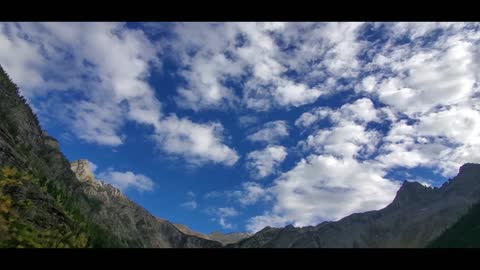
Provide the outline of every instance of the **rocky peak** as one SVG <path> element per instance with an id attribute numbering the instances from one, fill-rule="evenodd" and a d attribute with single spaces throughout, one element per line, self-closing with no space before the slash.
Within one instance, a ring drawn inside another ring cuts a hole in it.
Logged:
<path id="1" fill-rule="evenodd" d="M 94 182 L 94 176 L 89 166 L 89 164 L 88 160 L 82 159 L 71 162 L 71 169 L 76 175 L 79 180 L 83 182 Z"/>
<path id="2" fill-rule="evenodd" d="M 430 199 L 430 193 L 433 189 L 425 186 L 417 182 L 404 181 L 400 188 L 397 192 L 395 197 L 392 203 L 387 207 L 410 207 L 418 204 L 422 202 Z"/>
<path id="3" fill-rule="evenodd" d="M 459 176 L 463 174 L 468 173 L 475 170 L 480 170 L 480 164 L 471 163 L 467 163 L 463 165 L 462 165 L 459 170 Z"/>

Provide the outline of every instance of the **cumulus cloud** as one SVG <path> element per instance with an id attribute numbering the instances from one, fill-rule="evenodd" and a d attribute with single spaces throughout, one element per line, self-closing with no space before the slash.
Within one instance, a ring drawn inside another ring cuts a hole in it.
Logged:
<path id="1" fill-rule="evenodd" d="M 260 229 L 269 220 L 273 220 L 271 224 L 282 225 L 292 223 L 296 226 L 303 226 L 317 224 L 326 220 L 337 220 L 351 213 L 368 211 L 381 208 L 392 201 L 399 186 L 399 184 L 384 178 L 385 172 L 367 163 L 362 163 L 352 159 L 341 159 L 328 155 L 313 155 L 301 160 L 293 169 L 283 174 L 276 180 L 271 188 L 275 203 L 271 211 L 265 215 L 251 219 L 247 228 L 253 231 Z"/>
<path id="2" fill-rule="evenodd" d="M 223 128 L 221 124 L 217 123 L 198 124 L 192 122 L 188 119 L 184 118 L 180 119 L 174 115 L 165 118 L 160 124 L 159 128 L 155 137 L 163 151 L 174 154 L 180 154 L 186 157 L 189 163 L 196 164 L 200 164 L 209 161 L 231 165 L 235 164 L 239 157 L 235 151 L 223 144 L 222 139 Z"/>
<path id="3" fill-rule="evenodd" d="M 238 201 L 243 205 L 250 205 L 256 203 L 260 201 L 267 201 L 271 200 L 271 197 L 270 192 L 259 184 L 254 182 L 246 182 L 242 183 L 242 189 L 237 191 L 233 193 Z"/>
<path id="4" fill-rule="evenodd" d="M 341 157 L 350 157 L 367 156 L 375 150 L 378 142 L 378 132 L 374 130 L 367 131 L 363 126 L 350 122 L 343 122 L 340 124 L 328 129 L 320 129 L 313 135 L 309 135 L 306 140 L 299 142 L 299 146 L 305 151 L 313 151 L 317 153 L 329 154 Z"/>
<path id="5" fill-rule="evenodd" d="M 361 98 L 349 104 L 342 105 L 339 109 L 335 110 L 327 107 L 322 107 L 316 108 L 308 112 L 303 113 L 295 122 L 296 127 L 306 128 L 319 121 L 326 118 L 330 119 L 334 123 L 344 122 L 348 121 L 353 122 L 360 124 L 365 124 L 369 122 L 375 121 L 379 121 L 379 114 L 381 113 L 376 110 L 373 103 L 370 99 L 366 98 Z"/>
<path id="6" fill-rule="evenodd" d="M 254 133 L 247 136 L 247 139 L 254 142 L 259 142 L 272 143 L 276 142 L 285 137 L 289 134 L 288 130 L 288 126 L 286 121 L 279 120 L 270 122 L 264 124 L 262 128 Z"/>
<path id="7" fill-rule="evenodd" d="M 275 23 L 275 27 L 270 23 L 182 23 L 176 24 L 173 32 L 176 39 L 168 44 L 172 52 L 181 63 L 182 69 L 180 73 L 187 83 L 178 89 L 177 103 L 181 106 L 196 110 L 209 109 L 225 109 L 239 103 L 248 108 L 264 112 L 274 107 L 296 107 L 314 102 L 318 98 L 334 89 L 336 85 L 335 80 L 328 80 L 329 76 L 339 78 L 356 76 L 359 65 L 356 56 L 362 44 L 355 39 L 362 23 Z M 244 86 L 241 92 L 237 94 L 230 81 L 242 82 Z M 289 76 L 289 72 L 301 73 L 296 78 Z M 294 44 L 295 48 L 286 49 L 283 44 Z M 321 69 L 327 71 L 320 74 Z"/>
<path id="8" fill-rule="evenodd" d="M 286 148 L 283 146 L 273 145 L 269 145 L 263 149 L 250 152 L 247 156 L 247 167 L 252 171 L 251 173 L 255 178 L 260 179 L 265 177 L 273 173 L 275 173 L 279 166 L 283 161 L 287 155 Z"/>
<path id="9" fill-rule="evenodd" d="M 385 138 L 385 142 L 381 148 L 382 154 L 376 158 L 389 168 L 397 166 L 409 167 L 424 166 L 437 168 L 444 175 L 450 177 L 455 175 L 461 165 L 467 162 L 480 162 L 480 156 L 474 149 L 480 147 L 480 141 L 478 140 L 480 120 L 480 112 L 466 107 L 453 107 L 453 108 L 432 113 L 419 117 L 417 123 L 409 125 L 406 121 L 400 121 L 394 124 Z"/>
<path id="10" fill-rule="evenodd" d="M 126 172 L 119 171 L 115 171 L 112 169 L 108 169 L 107 171 L 101 172 L 98 175 L 99 180 L 109 183 L 118 188 L 119 190 L 124 191 L 130 188 L 135 189 L 139 191 L 152 191 L 154 187 L 153 181 L 148 177 L 142 174 L 136 174 L 130 171 L 124 171 Z"/>

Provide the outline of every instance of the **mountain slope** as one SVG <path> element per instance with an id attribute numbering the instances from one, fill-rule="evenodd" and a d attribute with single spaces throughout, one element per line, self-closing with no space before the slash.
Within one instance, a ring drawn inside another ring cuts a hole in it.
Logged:
<path id="1" fill-rule="evenodd" d="M 316 226 L 297 228 L 290 225 L 284 228 L 273 228 L 267 227 L 250 237 L 227 247 L 264 247 L 268 248 L 285 247 L 338 247 L 342 248 L 361 247 L 424 247 L 431 241 L 437 237 L 447 228 L 456 222 L 474 204 L 480 199 L 480 164 L 466 164 L 461 167 L 458 175 L 440 188 L 429 188 L 415 182 L 405 182 L 399 190 L 393 202 L 384 209 L 362 213 L 353 214 L 335 222 L 324 222 Z"/>
<path id="2" fill-rule="evenodd" d="M 168 221 L 157 218 L 122 194 L 118 189 L 109 184 L 94 179 L 93 175 L 89 169 L 87 160 L 79 160 L 71 163 L 72 172 L 74 171 L 79 181 L 83 182 L 82 189 L 89 201 L 97 204 L 90 211 L 89 216 L 95 223 L 100 224 L 114 234 L 124 238 L 132 239 L 132 245 L 142 247 L 221 247 L 220 243 L 206 239 L 197 236 L 184 233 Z"/>
<path id="3" fill-rule="evenodd" d="M 480 248 L 480 202 L 473 206 L 473 207 L 452 226 L 448 229 L 431 243 L 428 247 L 437 248 Z"/>
<path id="4" fill-rule="evenodd" d="M 37 118 L 23 97 L 19 95 L 18 88 L 0 66 L 0 168 L 2 168 L 0 176 L 0 246 L 9 247 L 218 247 L 222 245 L 218 242 L 184 234 L 169 222 L 156 218 L 121 194 L 112 186 L 90 181 L 81 174 L 76 175 L 71 169 L 70 163 L 59 150 L 58 142 L 41 129 Z"/>

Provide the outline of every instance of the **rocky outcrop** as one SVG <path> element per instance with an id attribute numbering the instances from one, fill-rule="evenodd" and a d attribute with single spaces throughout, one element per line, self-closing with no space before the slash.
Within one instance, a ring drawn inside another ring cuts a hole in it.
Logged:
<path id="1" fill-rule="evenodd" d="M 369 212 L 353 214 L 335 222 L 325 222 L 315 226 L 296 228 L 290 225 L 284 228 L 275 228 L 267 227 L 250 237 L 228 247 L 264 247 L 268 248 L 309 247 L 345 248 L 358 247 L 370 248 L 397 247 L 424 247 L 459 219 L 474 204 L 480 199 L 480 164 L 465 164 L 460 169 L 458 175 L 438 188 L 429 188 L 415 182 L 405 182 L 399 190 L 393 202 L 383 209 Z"/>
<path id="2" fill-rule="evenodd" d="M 94 176 L 89 167 L 89 165 L 88 160 L 82 159 L 84 160 L 79 160 L 71 162 L 71 169 L 75 174 L 78 180 L 82 181 L 83 182 L 88 182 L 93 184 L 95 183 Z"/>

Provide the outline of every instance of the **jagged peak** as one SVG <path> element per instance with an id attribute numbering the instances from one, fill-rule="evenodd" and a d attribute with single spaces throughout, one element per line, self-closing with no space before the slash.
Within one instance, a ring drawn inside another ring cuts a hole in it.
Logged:
<path id="1" fill-rule="evenodd" d="M 414 181 L 404 181 L 402 184 L 401 188 L 399 190 L 412 190 L 423 189 L 427 187 L 418 182 Z"/>
<path id="2" fill-rule="evenodd" d="M 425 194 L 425 192 L 431 190 L 427 187 L 418 182 L 412 181 L 413 182 L 408 181 L 404 181 L 402 185 L 399 190 L 398 190 L 394 199 L 391 205 L 397 205 L 404 202 L 411 201 L 417 201 L 422 198 Z"/>

